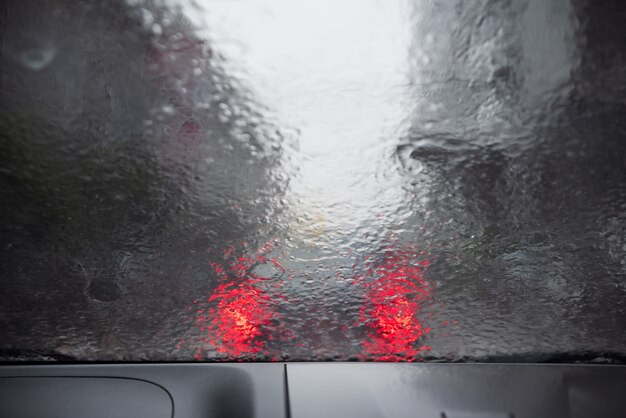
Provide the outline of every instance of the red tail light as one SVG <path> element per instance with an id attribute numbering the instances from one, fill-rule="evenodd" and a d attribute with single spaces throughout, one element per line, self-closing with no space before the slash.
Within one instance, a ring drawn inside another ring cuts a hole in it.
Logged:
<path id="1" fill-rule="evenodd" d="M 360 312 L 360 321 L 367 326 L 367 335 L 363 342 L 364 351 L 368 358 L 381 361 L 414 360 L 419 354 L 428 349 L 428 346 L 418 346 L 418 340 L 430 330 L 423 325 L 418 316 L 425 303 L 430 300 L 430 293 L 428 283 L 423 276 L 423 272 L 428 265 L 428 260 L 415 263 L 410 262 L 410 254 L 404 253 L 398 253 L 384 260 L 382 265 L 370 271 L 375 281 L 367 283 L 366 302 Z"/>

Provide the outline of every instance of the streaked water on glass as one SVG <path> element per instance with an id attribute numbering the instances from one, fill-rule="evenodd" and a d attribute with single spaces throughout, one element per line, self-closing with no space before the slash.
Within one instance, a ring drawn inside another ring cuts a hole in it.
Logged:
<path id="1" fill-rule="evenodd" d="M 31 1 L 0 4 L 0 196 L 1 202 L 0 359 L 151 360 L 362 360 L 553 359 L 566 354 L 588 358 L 626 355 L 626 169 L 626 104 L 625 5 L 578 0 L 444 1 L 132 0 L 100 2 Z"/>

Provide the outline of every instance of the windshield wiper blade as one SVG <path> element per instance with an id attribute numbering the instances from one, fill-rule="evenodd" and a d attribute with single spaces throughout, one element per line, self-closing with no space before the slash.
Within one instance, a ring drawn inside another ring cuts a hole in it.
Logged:
<path id="1" fill-rule="evenodd" d="M 521 363 L 562 364 L 614 364 L 619 365 L 626 364 L 626 355 L 621 353 L 614 352 L 584 351 L 568 352 L 564 352 L 536 353 L 531 352 L 527 353 L 500 354 L 484 356 L 464 356 L 444 358 L 438 357 L 424 357 L 424 362 L 468 363 Z"/>
<path id="2" fill-rule="evenodd" d="M 0 363 L 10 363 L 33 362 L 69 362 L 76 361 L 76 358 L 70 355 L 60 353 L 56 352 L 42 351 L 34 349 L 6 348 L 0 348 Z"/>
<path id="3" fill-rule="evenodd" d="M 626 364 L 626 355 L 615 352 L 604 352 L 582 351 L 580 352 L 570 352 L 554 353 L 546 356 L 542 363 L 582 363 L 605 364 Z"/>
<path id="4" fill-rule="evenodd" d="M 626 365 L 626 354 L 615 352 L 576 351 L 578 352 L 555 352 L 547 353 L 537 352 L 505 354 L 506 353 L 484 356 L 422 356 L 421 361 L 425 363 L 492 363 L 517 364 L 528 363 L 551 364 L 603 364 Z M 107 361 L 78 358 L 71 355 L 35 349 L 5 348 L 0 348 L 0 364 L 61 362 L 74 363 L 78 362 L 87 363 L 114 363 L 125 362 L 118 360 Z M 180 362 L 179 358 L 171 362 Z M 332 358 L 326 361 L 333 362 Z M 156 363 L 169 361 L 156 361 Z"/>

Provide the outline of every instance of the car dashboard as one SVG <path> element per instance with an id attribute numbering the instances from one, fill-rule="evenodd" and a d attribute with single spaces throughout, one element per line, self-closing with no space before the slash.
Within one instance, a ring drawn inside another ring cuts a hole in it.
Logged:
<path id="1" fill-rule="evenodd" d="M 19 417 L 107 418 L 128 417 L 164 418 L 175 417 L 261 417 L 288 418 L 331 417 L 352 418 L 387 417 L 436 418 L 613 417 L 626 416 L 626 367 L 617 365 L 498 364 L 462 363 L 356 363 L 194 363 L 38 365 L 11 365 L 0 367 L 0 416 L 8 418 Z"/>

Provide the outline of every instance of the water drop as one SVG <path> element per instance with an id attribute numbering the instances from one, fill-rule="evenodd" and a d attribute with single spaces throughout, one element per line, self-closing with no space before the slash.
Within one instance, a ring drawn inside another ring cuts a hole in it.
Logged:
<path id="1" fill-rule="evenodd" d="M 53 60 L 57 51 L 53 46 L 47 45 L 49 46 L 36 47 L 27 49 L 21 52 L 19 56 L 19 62 L 25 67 L 34 71 L 38 71 L 49 65 Z"/>
<path id="2" fill-rule="evenodd" d="M 141 9 L 141 15 L 144 27 L 149 28 L 154 22 L 154 18 L 153 13 L 146 9 Z"/>

